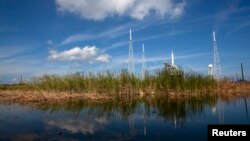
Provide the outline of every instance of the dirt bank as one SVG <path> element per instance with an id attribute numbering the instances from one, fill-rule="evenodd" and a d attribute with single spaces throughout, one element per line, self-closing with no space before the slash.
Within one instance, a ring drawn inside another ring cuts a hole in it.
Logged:
<path id="1" fill-rule="evenodd" d="M 111 99 L 115 98 L 107 95 L 86 94 L 73 93 L 59 92 L 51 92 L 41 91 L 37 91 L 31 90 L 33 91 L 21 90 L 0 90 L 0 103 L 8 104 L 13 103 L 21 103 L 25 104 L 32 103 L 36 104 L 36 103 L 55 102 L 60 102 L 69 101 L 80 100 L 97 101 L 101 100 L 104 101 L 109 100 L 113 100 Z"/>

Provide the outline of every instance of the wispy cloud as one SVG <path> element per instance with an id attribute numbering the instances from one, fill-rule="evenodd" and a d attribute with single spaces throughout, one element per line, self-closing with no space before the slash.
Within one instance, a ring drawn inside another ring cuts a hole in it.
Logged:
<path id="1" fill-rule="evenodd" d="M 211 55 L 211 53 L 205 52 L 199 52 L 199 53 L 183 54 L 179 55 L 175 55 L 175 60 L 182 60 L 194 58 L 197 58 Z M 150 63 L 154 62 L 154 63 L 158 62 L 162 62 L 169 61 L 171 59 L 170 54 L 169 52 L 169 55 L 164 55 L 153 57 L 147 57 L 147 55 L 145 61 L 146 63 Z M 110 63 L 117 64 L 127 64 L 128 60 L 128 56 L 119 56 L 121 57 L 114 58 L 112 62 Z M 138 64 L 142 62 L 142 60 L 141 56 L 135 56 L 134 60 L 136 64 Z"/>
<path id="2" fill-rule="evenodd" d="M 6 58 L 4 59 L 0 62 L 0 66 L 2 66 L 0 70 L 0 76 L 3 75 L 19 75 L 24 73 L 31 72 L 35 70 L 38 71 L 41 66 L 38 68 L 34 67 L 38 64 L 41 63 L 41 60 L 37 59 L 37 57 L 36 56 L 32 56 L 26 55 L 27 56 L 22 56 Z"/>
<path id="3" fill-rule="evenodd" d="M 115 27 L 114 27 L 110 29 L 105 30 L 101 32 L 93 34 L 85 34 L 87 33 L 79 34 L 71 35 L 62 41 L 61 45 L 63 45 L 77 42 L 89 40 L 103 38 L 103 37 L 108 38 L 113 38 L 119 36 L 119 35 L 127 33 L 129 28 L 136 26 L 136 24 L 131 24 L 132 23 L 128 24 L 122 25 Z"/>
<path id="4" fill-rule="evenodd" d="M 185 59 L 194 58 L 208 56 L 212 54 L 209 52 L 199 52 L 197 53 L 193 53 L 180 55 L 176 55 L 175 58 L 175 59 L 179 60 L 177 59 Z"/>
<path id="5" fill-rule="evenodd" d="M 105 49 L 105 51 L 117 48 L 127 45 L 128 45 L 128 41 L 120 41 L 118 42 L 117 42 L 110 46 L 103 48 L 104 51 Z"/>
<path id="6" fill-rule="evenodd" d="M 213 25 L 214 30 L 219 30 L 222 24 L 223 26 L 233 24 L 233 28 L 235 28 L 235 22 L 246 23 L 244 22 L 249 21 L 249 17 L 247 17 L 248 14 L 246 13 L 249 13 L 250 7 L 241 6 L 241 7 L 239 6 L 241 1 L 237 1 L 231 0 L 230 1 L 226 1 L 225 6 L 225 8 L 218 11 L 214 13 L 210 13 L 206 15 L 200 16 L 198 16 L 194 14 L 193 16 L 191 15 L 187 21 L 181 21 L 186 24 L 182 26 L 186 29 L 186 30 L 196 28 L 198 28 L 202 26 L 208 26 Z M 234 16 L 239 14 L 243 15 L 245 14 L 246 16 Z"/>
<path id="7" fill-rule="evenodd" d="M 35 41 L 30 40 L 11 38 L 13 39 L 9 39 L 5 40 L 5 42 L 0 45 L 0 65 L 1 67 L 0 72 L 0 76 L 4 76 L 6 78 L 8 77 L 9 80 L 5 79 L 4 82 L 11 82 L 12 78 L 18 76 L 19 78 L 20 74 L 21 74 L 35 70 L 34 65 L 37 64 L 40 56 L 35 50 L 39 48 L 41 44 Z"/>
<path id="8" fill-rule="evenodd" d="M 63 41 L 62 40 L 62 45 L 63 45 L 75 42 L 89 40 L 95 38 L 99 38 L 99 36 L 95 36 L 91 34 L 75 34 L 77 35 L 72 35 L 68 37 Z"/>
<path id="9" fill-rule="evenodd" d="M 155 70 L 163 68 L 163 64 L 159 64 L 161 65 L 153 65 L 147 68 L 149 70 Z"/>
<path id="10" fill-rule="evenodd" d="M 242 29 L 246 28 L 250 26 L 250 22 L 245 22 L 243 23 L 242 23 L 237 26 L 229 31 L 228 31 L 227 35 L 229 35 Z"/>
<path id="11" fill-rule="evenodd" d="M 171 30 L 168 32 L 163 34 L 150 36 L 135 40 L 133 41 L 136 42 L 143 41 L 155 39 L 161 38 L 165 37 L 174 36 L 185 33 L 185 31 L 177 30 Z"/>
<path id="12" fill-rule="evenodd" d="M 50 46 L 54 45 L 54 43 L 50 38 L 46 43 L 48 43 L 46 44 Z"/>
<path id="13" fill-rule="evenodd" d="M 35 47 L 40 46 L 40 44 L 36 42 L 33 42 L 27 41 L 19 43 L 19 42 L 12 43 L 13 41 L 11 42 L 10 40 L 10 43 L 4 45 L 0 45 L 0 59 L 2 59 L 10 57 L 15 57 L 20 55 L 24 53 L 26 53 L 35 49 Z"/>
<path id="14" fill-rule="evenodd" d="M 166 33 L 158 35 L 148 36 L 140 39 L 136 39 L 132 41 L 135 42 L 133 43 L 138 42 L 150 40 L 161 38 L 165 37 L 174 36 L 185 33 L 185 31 L 177 30 L 171 30 L 167 33 Z M 117 42 L 110 46 L 104 48 L 103 50 L 108 50 L 115 49 L 121 47 L 122 47 L 129 44 L 129 41 L 128 40 L 125 40 Z"/>
<path id="15" fill-rule="evenodd" d="M 129 34 L 129 29 L 132 29 L 134 33 L 134 31 L 139 31 L 144 29 L 157 23 L 150 21 L 146 21 L 144 22 L 132 22 L 114 27 L 98 32 L 94 33 L 88 33 L 76 34 L 68 36 L 67 38 L 63 40 L 59 46 L 60 46 L 77 42 L 85 41 L 89 40 L 93 40 L 103 38 L 107 38 L 111 39 L 112 38 L 116 38 L 120 36 L 121 35 L 125 34 Z"/>
<path id="16" fill-rule="evenodd" d="M 226 1 L 225 5 L 227 5 L 227 9 L 222 10 L 215 14 L 217 15 L 214 15 L 214 26 L 215 30 L 218 30 L 220 27 L 222 23 L 231 19 L 232 15 L 244 12 L 244 11 L 248 11 L 250 10 L 249 7 L 240 7 L 240 2 L 242 1 L 238 0 L 239 1 L 235 0 L 236 1 Z"/>
<path id="17" fill-rule="evenodd" d="M 128 56 L 124 55 L 124 56 L 115 57 L 107 64 L 102 64 L 102 65 L 95 68 L 94 70 L 98 71 L 99 69 L 100 71 L 107 70 L 112 70 L 116 71 L 122 69 L 127 68 Z M 189 68 L 200 69 L 204 69 L 203 65 L 198 68 L 198 66 L 192 67 L 194 66 L 192 61 L 189 62 L 186 60 L 191 59 L 195 59 L 199 60 L 199 59 L 204 57 L 205 56 L 209 56 L 210 54 L 211 53 L 203 52 L 196 52 L 198 53 L 185 54 L 175 55 L 175 59 L 177 63 L 185 61 L 185 67 L 187 66 L 193 66 L 191 67 Z M 153 70 L 158 69 L 163 67 L 163 63 L 167 61 L 170 62 L 171 57 L 170 56 L 170 52 L 169 55 L 163 55 L 152 57 L 148 57 L 146 54 L 146 58 L 145 62 L 147 63 L 147 69 L 149 70 Z M 138 56 L 134 56 L 135 63 L 137 66 L 141 64 L 142 62 L 141 56 L 139 54 Z M 190 69 L 186 68 L 189 70 L 192 70 Z M 182 65 L 181 63 L 180 65 Z M 205 68 L 206 70 L 206 67 Z"/>

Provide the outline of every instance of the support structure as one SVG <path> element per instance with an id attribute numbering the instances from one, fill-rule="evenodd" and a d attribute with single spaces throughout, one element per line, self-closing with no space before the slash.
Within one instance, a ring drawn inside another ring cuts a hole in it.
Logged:
<path id="1" fill-rule="evenodd" d="M 128 69 L 129 73 L 130 73 L 134 74 L 135 72 L 134 63 L 133 48 L 132 36 L 132 32 L 130 28 L 130 34 L 129 43 L 129 47 L 128 62 Z"/>
<path id="2" fill-rule="evenodd" d="M 144 43 L 142 46 L 142 73 L 141 71 L 142 75 L 142 78 L 145 78 L 146 68 L 145 54 Z"/>
<path id="3" fill-rule="evenodd" d="M 213 72 L 213 75 L 215 79 L 219 79 L 221 74 L 221 69 L 219 60 L 219 56 L 216 40 L 215 33 L 213 30 L 213 42 L 214 56 Z"/>

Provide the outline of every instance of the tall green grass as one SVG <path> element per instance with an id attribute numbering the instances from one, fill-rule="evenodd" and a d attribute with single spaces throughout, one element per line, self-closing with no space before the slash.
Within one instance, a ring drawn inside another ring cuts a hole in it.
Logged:
<path id="1" fill-rule="evenodd" d="M 33 79 L 29 84 L 32 88 L 41 90 L 61 92 L 80 93 L 105 94 L 141 94 L 139 93 L 148 94 L 154 93 L 157 94 L 164 94 L 172 92 L 179 92 L 183 93 L 188 92 L 209 93 L 213 92 L 216 86 L 216 81 L 213 77 L 205 76 L 195 73 L 185 73 L 181 70 L 166 70 L 159 70 L 152 73 L 146 73 L 144 79 L 134 74 L 130 74 L 127 70 L 123 70 L 118 73 L 109 72 L 109 71 L 102 73 L 77 73 L 66 75 L 61 76 L 57 75 L 45 75 L 41 77 Z"/>

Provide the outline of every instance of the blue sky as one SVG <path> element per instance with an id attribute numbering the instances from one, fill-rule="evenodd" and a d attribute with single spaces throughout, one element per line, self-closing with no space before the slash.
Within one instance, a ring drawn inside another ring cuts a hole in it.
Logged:
<path id="1" fill-rule="evenodd" d="M 136 62 L 136 72 L 139 74 L 141 70 L 141 52 L 142 44 L 145 43 L 145 52 L 147 65 L 147 69 L 152 70 L 162 68 L 164 60 L 170 61 L 171 50 L 173 50 L 175 55 L 175 64 L 179 65 L 186 71 L 192 70 L 203 74 L 207 74 L 208 63 L 213 63 L 212 30 L 216 32 L 217 43 L 218 47 L 222 72 L 223 76 L 231 77 L 235 77 L 236 73 L 240 74 L 240 63 L 244 62 L 245 77 L 250 80 L 250 4 L 249 0 L 199 0 L 201 1 L 190 0 L 81 0 L 0 0 L 0 83 L 12 83 L 18 80 L 21 74 L 25 80 L 44 74 L 66 74 L 79 71 L 92 72 L 101 72 L 107 70 L 118 71 L 123 68 L 127 68 L 129 29 L 132 29 L 133 39 L 134 54 Z"/>

